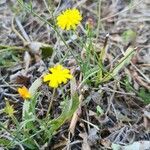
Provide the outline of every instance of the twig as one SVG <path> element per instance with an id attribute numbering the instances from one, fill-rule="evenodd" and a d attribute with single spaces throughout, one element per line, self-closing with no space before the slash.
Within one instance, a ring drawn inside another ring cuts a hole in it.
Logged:
<path id="1" fill-rule="evenodd" d="M 14 33 L 15 31 L 15 33 L 22 41 L 25 46 L 26 41 L 19 32 L 15 29 L 14 24 L 14 18 L 13 16 L 11 26 Z"/>
<path id="2" fill-rule="evenodd" d="M 29 37 L 25 31 L 21 23 L 17 17 L 16 16 L 15 20 L 23 36 L 27 42 L 31 42 L 31 39 L 30 41 Z"/>
<path id="3" fill-rule="evenodd" d="M 129 10 L 130 9 L 132 9 L 130 8 L 128 8 L 121 11 L 122 12 L 115 13 L 115 14 L 101 19 L 101 21 L 104 21 L 111 18 L 116 16 Z M 132 6 L 132 7 L 133 8 L 137 6 L 145 0 L 140 0 L 142 1 L 139 1 Z"/>
<path id="4" fill-rule="evenodd" d="M 115 90 L 109 88 L 101 87 L 102 91 L 103 90 L 109 91 L 114 93 L 114 92 L 119 94 L 126 95 L 135 96 L 135 93 L 127 93 Z"/>
<path id="5" fill-rule="evenodd" d="M 143 74 L 136 66 L 137 65 L 134 65 L 131 61 L 132 68 L 133 66 L 135 70 L 136 69 L 137 72 L 142 76 L 143 76 L 146 81 L 146 82 L 150 83 L 150 79 Z"/>
<path id="6" fill-rule="evenodd" d="M 98 22 L 97 29 L 96 40 L 96 44 L 98 41 L 98 39 L 100 27 L 102 27 L 101 24 L 101 19 L 100 21 L 101 17 L 101 4 L 102 0 L 99 0 L 98 11 Z"/>
<path id="7" fill-rule="evenodd" d="M 92 126 L 98 130 L 100 130 L 98 126 L 95 125 L 90 122 L 87 121 L 83 119 L 79 119 L 82 121 Z"/>

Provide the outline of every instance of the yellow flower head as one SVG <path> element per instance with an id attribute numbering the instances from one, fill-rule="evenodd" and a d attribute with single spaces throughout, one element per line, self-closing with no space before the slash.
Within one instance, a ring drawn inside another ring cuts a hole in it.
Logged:
<path id="1" fill-rule="evenodd" d="M 23 87 L 19 88 L 18 87 L 18 92 L 23 99 L 30 99 L 31 97 L 31 95 L 28 90 L 24 85 Z"/>
<path id="2" fill-rule="evenodd" d="M 63 84 L 67 83 L 67 80 L 72 78 L 73 76 L 71 75 L 69 70 L 65 68 L 61 65 L 57 65 L 52 68 L 49 68 L 49 71 L 52 72 L 46 75 L 44 75 L 43 80 L 44 82 L 48 82 L 49 80 L 49 86 L 53 88 L 57 88 L 61 83 L 65 83 Z"/>
<path id="3" fill-rule="evenodd" d="M 12 105 L 10 105 L 8 101 L 6 101 L 6 105 L 4 109 L 4 111 L 7 115 L 8 114 L 9 117 L 13 116 L 14 112 L 15 113 L 14 109 Z"/>
<path id="4" fill-rule="evenodd" d="M 79 11 L 77 10 L 79 9 L 75 9 L 75 8 L 73 9 L 68 9 L 62 12 L 57 18 L 57 24 L 61 29 L 66 30 L 64 29 L 68 30 L 73 29 L 75 30 L 78 24 L 81 22 L 82 18 L 82 17 Z"/>

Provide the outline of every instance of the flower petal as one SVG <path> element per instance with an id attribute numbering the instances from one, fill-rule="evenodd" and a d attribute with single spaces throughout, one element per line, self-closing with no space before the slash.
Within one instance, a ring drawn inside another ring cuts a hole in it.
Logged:
<path id="1" fill-rule="evenodd" d="M 51 80 L 51 74 L 46 74 L 48 75 L 43 76 L 43 81 L 46 82 Z"/>

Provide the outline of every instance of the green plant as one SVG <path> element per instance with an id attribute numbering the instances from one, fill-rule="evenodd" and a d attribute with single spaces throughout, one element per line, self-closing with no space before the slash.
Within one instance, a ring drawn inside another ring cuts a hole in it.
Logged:
<path id="1" fill-rule="evenodd" d="M 149 104 L 150 102 L 150 91 L 145 89 L 146 88 L 140 88 L 139 91 L 135 90 L 131 84 L 128 79 L 128 77 L 126 77 L 126 80 L 125 78 L 123 83 L 125 88 L 127 92 L 132 92 L 136 93 L 136 94 L 140 99 L 140 100 L 146 104 Z"/>
<path id="2" fill-rule="evenodd" d="M 56 65 L 58 66 L 50 69 L 50 73 L 45 75 L 45 74 L 42 75 L 44 81 L 49 83 L 49 86 L 53 88 L 53 92 L 51 100 L 48 108 L 46 117 L 38 118 L 36 112 L 36 108 L 38 97 L 42 93 L 38 92 L 38 88 L 42 85 L 42 78 L 39 78 L 30 86 L 29 93 L 26 88 L 24 93 L 28 95 L 22 96 L 25 100 L 23 103 L 22 112 L 22 117 L 19 121 L 13 114 L 10 119 L 13 121 L 13 127 L 9 127 L 8 122 L 0 123 L 1 131 L 1 136 L 0 143 L 3 147 L 8 148 L 16 148 L 16 146 L 24 147 L 27 149 L 40 149 L 43 145 L 48 144 L 59 128 L 68 120 L 69 120 L 76 110 L 77 110 L 79 103 L 78 93 L 76 91 L 73 95 L 64 97 L 64 99 L 60 116 L 57 118 L 51 119 L 50 112 L 55 92 L 60 84 L 63 83 L 65 84 L 68 80 L 72 78 L 68 69 L 64 69 L 61 65 Z M 105 65 L 104 63 L 106 56 L 106 50 L 108 38 L 107 36 L 103 46 L 99 48 L 101 51 L 97 52 L 93 38 L 98 34 L 94 33 L 93 27 L 88 24 L 85 30 L 85 34 L 84 38 L 80 37 L 75 31 L 76 27 L 82 19 L 80 12 L 76 9 L 71 9 L 67 10 L 62 14 L 58 16 L 55 21 L 55 16 L 51 15 L 52 17 L 52 22 L 49 21 L 42 17 L 33 10 L 32 3 L 27 3 L 22 0 L 17 0 L 19 5 L 25 10 L 29 12 L 51 27 L 66 47 L 67 51 L 63 56 L 62 60 L 59 60 L 59 64 L 62 64 L 63 60 L 70 54 L 76 61 L 77 66 L 80 66 L 81 73 L 83 78 L 78 88 L 85 83 L 100 84 L 106 82 L 108 82 L 112 79 L 114 79 L 122 68 L 130 63 L 130 61 L 135 53 L 135 49 L 131 47 L 127 48 L 125 52 L 122 57 L 113 65 L 112 69 Z M 79 42 L 75 42 L 82 50 L 84 55 L 79 54 L 75 54 L 73 50 L 69 44 L 65 41 L 65 37 L 59 31 L 59 27 L 70 35 L 76 35 Z M 38 42 L 33 41 L 41 46 L 38 47 L 42 50 L 43 60 L 51 56 L 54 50 L 51 46 Z M 15 49 L 18 50 L 26 50 L 23 48 L 12 47 L 6 46 L 2 46 L 0 53 L 11 51 Z M 101 107 L 97 106 L 97 114 L 101 115 L 104 113 Z M 127 40 L 132 33 L 133 32 L 128 32 L 128 34 L 124 35 Z M 143 97 L 146 91 L 140 91 L 140 96 Z M 44 0 L 44 2 L 49 12 L 51 12 L 47 5 L 46 1 Z M 16 62 L 20 61 L 17 58 L 12 56 Z M 11 111 L 10 115 L 13 112 L 12 107 L 8 105 Z M 29 46 L 34 43 L 29 41 Z M 23 39 L 23 45 L 27 42 Z M 75 18 L 73 16 L 75 13 Z M 73 20 L 70 19 L 73 17 Z M 4 134 L 7 133 L 7 136 Z"/>
<path id="3" fill-rule="evenodd" d="M 30 94 L 31 92 L 33 96 L 30 100 L 25 100 L 23 106 L 22 113 L 22 117 L 21 121 L 19 121 L 14 117 L 17 122 L 12 129 L 8 128 L 7 124 L 6 123 L 2 123 L 0 124 L 1 130 L 1 132 L 9 133 L 9 134 L 6 138 L 5 134 L 0 134 L 2 135 L 0 141 L 1 146 L 5 147 L 6 148 L 15 148 L 17 145 L 23 147 L 30 149 L 36 149 L 41 147 L 46 143 L 51 140 L 52 136 L 57 133 L 57 130 L 71 117 L 78 107 L 79 103 L 78 95 L 77 93 L 73 94 L 71 99 L 65 98 L 62 107 L 62 112 L 58 118 L 51 119 L 48 117 L 46 117 L 42 119 L 37 118 L 36 111 L 36 105 L 38 97 L 40 93 L 36 93 L 39 86 L 41 86 L 42 81 L 41 79 L 37 79 L 32 85 L 29 90 Z"/>

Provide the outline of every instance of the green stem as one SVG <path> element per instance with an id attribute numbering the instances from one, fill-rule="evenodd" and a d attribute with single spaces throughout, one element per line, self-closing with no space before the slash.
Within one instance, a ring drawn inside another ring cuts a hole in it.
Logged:
<path id="1" fill-rule="evenodd" d="M 18 121 L 14 115 L 12 115 L 11 118 L 14 123 L 18 126 L 19 126 L 19 122 Z"/>
<path id="2" fill-rule="evenodd" d="M 23 49 L 24 50 L 26 48 L 13 46 L 5 45 L 0 45 L 0 50 L 3 49 L 1 50 L 6 49 L 11 49 L 22 50 Z"/>
<path id="3" fill-rule="evenodd" d="M 54 88 L 53 91 L 51 99 L 49 105 L 46 116 L 47 119 L 48 117 L 48 116 L 50 112 L 52 106 L 52 102 L 53 103 L 56 90 L 56 88 Z"/>

